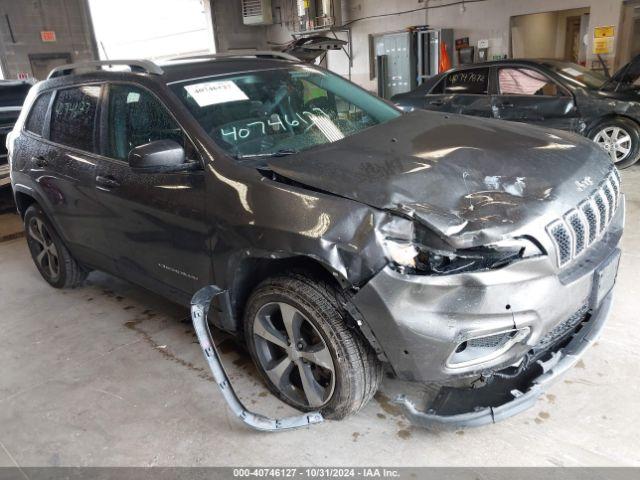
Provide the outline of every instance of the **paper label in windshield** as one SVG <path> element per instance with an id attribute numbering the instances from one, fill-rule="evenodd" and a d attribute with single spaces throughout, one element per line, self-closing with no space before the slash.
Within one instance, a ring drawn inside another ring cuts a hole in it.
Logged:
<path id="1" fill-rule="evenodd" d="M 211 105 L 236 101 L 248 100 L 248 96 L 231 80 L 224 80 L 220 81 L 213 81 L 184 86 L 185 90 L 191 95 L 199 106 L 203 107 Z"/>

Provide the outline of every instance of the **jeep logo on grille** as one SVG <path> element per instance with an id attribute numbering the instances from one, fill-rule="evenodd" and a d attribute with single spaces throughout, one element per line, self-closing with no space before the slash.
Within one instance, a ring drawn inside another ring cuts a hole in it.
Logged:
<path id="1" fill-rule="evenodd" d="M 593 185 L 594 183 L 590 176 L 586 176 L 588 177 L 584 177 L 584 179 L 575 181 L 576 186 L 578 191 L 583 191 L 588 187 Z"/>

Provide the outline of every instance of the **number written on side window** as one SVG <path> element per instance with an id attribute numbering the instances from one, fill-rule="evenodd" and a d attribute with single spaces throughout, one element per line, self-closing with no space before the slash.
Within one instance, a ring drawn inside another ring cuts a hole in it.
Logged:
<path id="1" fill-rule="evenodd" d="M 50 132 L 50 139 L 54 142 L 73 147 L 90 152 L 96 152 L 96 113 L 102 87 L 93 85 L 69 88 L 58 91 L 53 105 Z"/>
<path id="2" fill-rule="evenodd" d="M 489 70 L 485 68 L 452 72 L 446 79 L 444 87 L 445 93 L 470 94 L 488 94 L 488 74 Z"/>

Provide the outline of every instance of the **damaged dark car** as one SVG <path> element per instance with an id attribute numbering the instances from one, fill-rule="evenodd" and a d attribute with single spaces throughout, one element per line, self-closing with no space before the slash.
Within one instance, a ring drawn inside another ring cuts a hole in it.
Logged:
<path id="1" fill-rule="evenodd" d="M 602 74 L 573 63 L 557 60 L 503 60 L 459 67 L 431 78 L 411 92 L 393 96 L 392 101 L 405 111 L 423 109 L 522 122 L 580 133 L 597 143 L 611 158 L 617 168 L 625 168 L 637 162 L 640 157 L 640 55 L 609 78 Z"/>
<path id="2" fill-rule="evenodd" d="M 183 304 L 191 304 L 199 341 L 223 394 L 239 417 L 256 428 L 275 430 L 344 417 L 361 409 L 378 390 L 384 367 L 410 385 L 437 385 L 437 393 L 425 404 L 407 395 L 396 399 L 412 422 L 430 428 L 481 425 L 508 417 L 532 405 L 546 386 L 573 365 L 599 334 L 611 307 L 624 219 L 624 198 L 617 169 L 597 145 L 575 135 L 517 124 L 435 112 L 416 111 L 406 114 L 340 77 L 323 69 L 282 58 L 242 56 L 167 62 L 125 62 L 132 71 L 107 71 L 101 63 L 60 67 L 30 91 L 25 108 L 8 141 L 14 192 L 35 264 L 46 281 L 58 288 L 79 286 L 92 268 L 110 272 Z M 305 413 L 301 418 L 272 420 L 247 412 L 235 395 L 218 357 L 207 322 L 244 340 L 266 384 L 276 396 Z"/>

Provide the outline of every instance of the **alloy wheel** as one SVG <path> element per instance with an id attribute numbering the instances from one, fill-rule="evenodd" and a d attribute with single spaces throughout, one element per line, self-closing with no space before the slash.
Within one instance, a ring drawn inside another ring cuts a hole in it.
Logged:
<path id="1" fill-rule="evenodd" d="M 594 140 L 604 151 L 608 153 L 614 163 L 618 163 L 626 159 L 629 155 L 632 149 L 632 140 L 630 134 L 622 128 L 615 126 L 609 126 L 602 129 L 595 135 Z"/>
<path id="2" fill-rule="evenodd" d="M 253 319 L 253 339 L 257 358 L 262 368 L 274 386 L 293 404 L 304 407 L 318 408 L 323 406 L 331 399 L 335 385 L 335 365 L 328 347 L 318 330 L 298 309 L 284 302 L 274 302 L 263 305 Z"/>
<path id="3" fill-rule="evenodd" d="M 48 275 L 51 280 L 56 280 L 60 274 L 60 268 L 58 251 L 47 227 L 41 219 L 33 217 L 29 223 L 28 234 L 34 249 L 34 259 L 44 273 Z"/>

